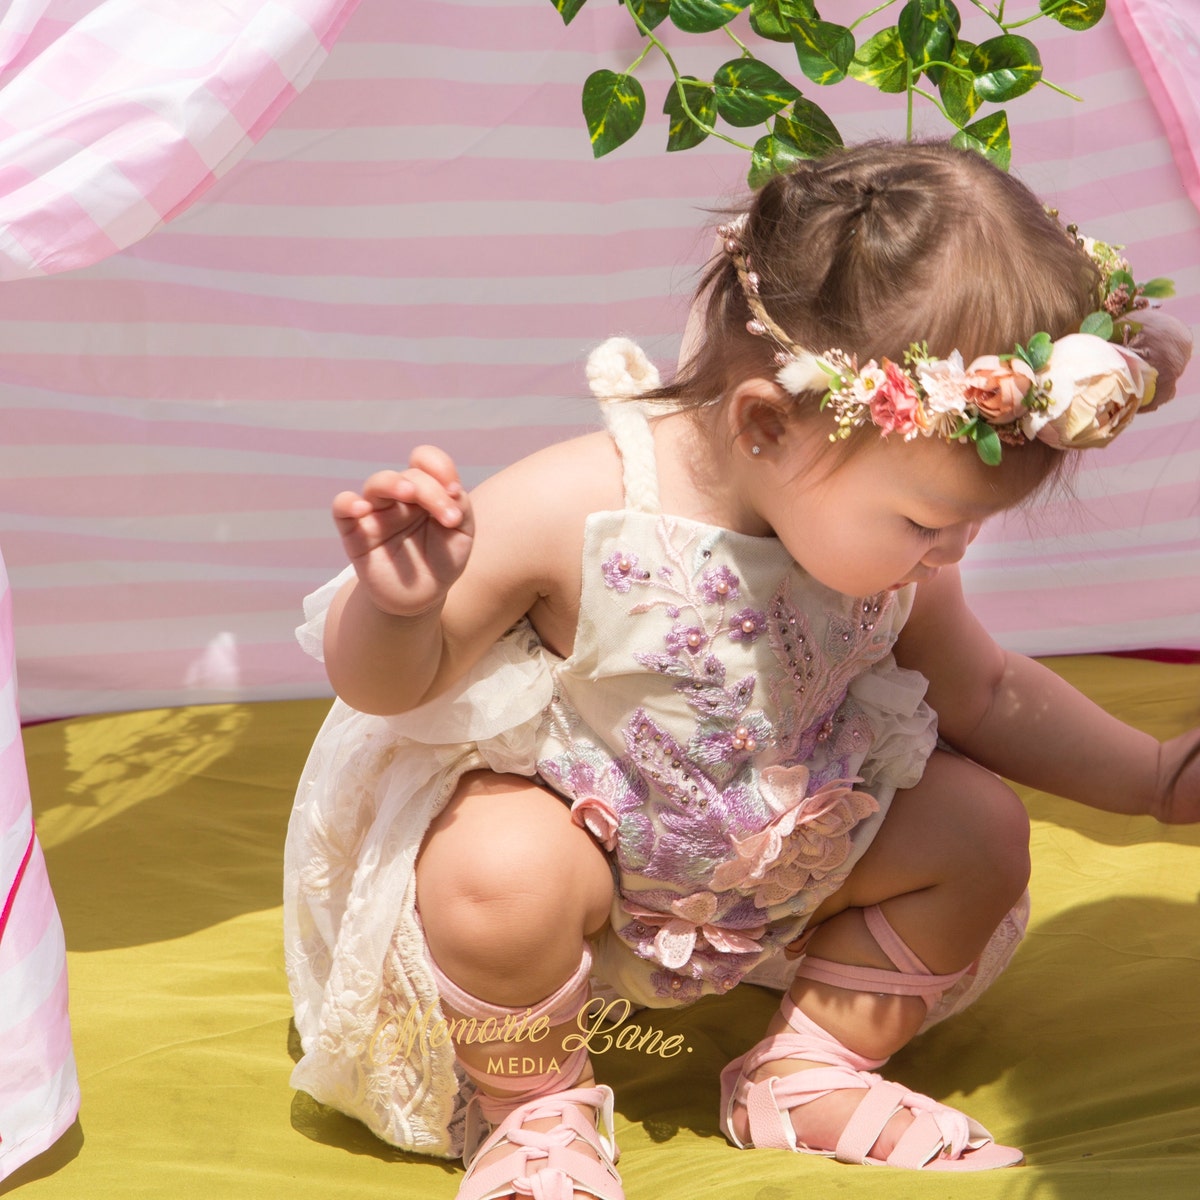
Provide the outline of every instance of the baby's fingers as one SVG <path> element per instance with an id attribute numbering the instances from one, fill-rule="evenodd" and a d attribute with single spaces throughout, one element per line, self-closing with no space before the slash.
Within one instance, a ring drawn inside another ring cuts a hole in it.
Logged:
<path id="1" fill-rule="evenodd" d="M 464 491 L 455 463 L 448 453 L 435 446 L 424 444 L 415 448 L 410 455 L 409 465 L 411 470 L 421 471 L 437 480 L 442 486 L 449 497 L 456 499 L 462 495 Z"/>
<path id="2" fill-rule="evenodd" d="M 439 480 L 418 469 L 410 469 L 403 472 L 388 470 L 375 473 L 363 485 L 362 498 L 378 512 L 396 508 L 401 521 L 407 521 L 413 515 L 409 510 L 414 507 L 427 513 L 440 523 L 452 528 L 457 526 L 462 517 L 457 498 L 451 497 Z"/>

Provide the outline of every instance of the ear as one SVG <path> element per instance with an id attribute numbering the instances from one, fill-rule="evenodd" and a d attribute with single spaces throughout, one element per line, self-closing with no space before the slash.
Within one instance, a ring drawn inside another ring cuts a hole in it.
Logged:
<path id="1" fill-rule="evenodd" d="M 732 393 L 727 408 L 729 427 L 735 447 L 747 457 L 775 456 L 788 432 L 788 410 L 795 401 L 774 382 L 760 378 L 751 378 L 741 382 Z"/>

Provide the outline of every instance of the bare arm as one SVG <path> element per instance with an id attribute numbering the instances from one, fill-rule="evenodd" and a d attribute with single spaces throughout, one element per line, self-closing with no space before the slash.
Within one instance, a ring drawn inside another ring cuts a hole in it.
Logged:
<path id="1" fill-rule="evenodd" d="M 325 628 L 326 671 L 339 697 L 362 711 L 386 715 L 406 711 L 436 696 L 466 672 L 504 632 L 554 586 L 549 568 L 563 533 L 563 510 L 538 502 L 547 492 L 545 463 L 528 460 L 492 478 L 467 497 L 450 457 L 432 447 L 419 447 L 405 472 L 381 472 L 366 482 L 363 494 L 343 493 L 334 502 L 334 515 L 357 576 L 335 596 Z"/>
<path id="2" fill-rule="evenodd" d="M 1040 663 L 998 647 L 966 606 L 957 568 L 944 568 L 937 578 L 919 587 L 913 613 L 896 647 L 897 661 L 924 674 L 930 681 L 928 700 L 939 716 L 939 731 L 951 745 L 984 766 L 1008 778 L 1109 812 L 1152 815 L 1164 821 L 1200 821 L 1200 776 L 1195 762 L 1173 788 L 1172 780 L 1196 739 L 1194 733 L 1162 743 L 1114 718 Z"/>

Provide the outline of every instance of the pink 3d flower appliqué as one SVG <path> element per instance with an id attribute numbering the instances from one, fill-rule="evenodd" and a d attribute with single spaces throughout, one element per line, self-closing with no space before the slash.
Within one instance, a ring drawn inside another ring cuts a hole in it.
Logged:
<path id="1" fill-rule="evenodd" d="M 601 844 L 606 851 L 612 851 L 616 848 L 619 819 L 610 803 L 597 796 L 587 796 L 574 803 L 570 814 L 572 823 L 586 830 Z"/>
<path id="2" fill-rule="evenodd" d="M 876 800 L 869 793 L 853 790 L 859 778 L 831 780 L 809 793 L 810 774 L 806 766 L 768 767 L 761 775 L 761 793 L 777 816 L 759 832 L 732 841 L 737 856 L 719 865 L 710 882 L 715 891 L 738 890 L 746 893 L 753 887 L 755 904 L 762 909 L 782 902 L 799 893 L 814 878 L 822 878 L 846 864 L 852 845 L 850 834 L 859 821 L 879 809 Z"/>
<path id="3" fill-rule="evenodd" d="M 625 910 L 644 924 L 658 929 L 652 944 L 653 957 L 668 970 L 677 971 L 688 962 L 700 935 L 714 949 L 723 953 L 757 953 L 762 950 L 758 940 L 766 930 L 765 925 L 739 931 L 722 928 L 711 923 L 717 911 L 718 899 L 712 892 L 704 891 L 671 901 L 670 914 L 645 909 L 626 903 Z"/>

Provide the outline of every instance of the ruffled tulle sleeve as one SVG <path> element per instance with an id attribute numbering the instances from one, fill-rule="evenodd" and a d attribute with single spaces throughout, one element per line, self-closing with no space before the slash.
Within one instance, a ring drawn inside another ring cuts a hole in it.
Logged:
<path id="1" fill-rule="evenodd" d="M 342 586 L 354 577 L 354 569 L 351 564 L 340 573 L 304 598 L 303 605 L 305 620 L 295 631 L 297 639 L 303 651 L 319 661 L 324 661 L 323 642 L 327 614 L 333 599 Z"/>

